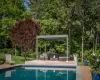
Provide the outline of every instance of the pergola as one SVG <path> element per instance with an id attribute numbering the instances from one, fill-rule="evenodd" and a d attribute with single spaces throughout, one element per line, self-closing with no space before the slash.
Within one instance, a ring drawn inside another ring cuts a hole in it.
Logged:
<path id="1" fill-rule="evenodd" d="M 52 40 L 50 41 L 57 40 L 57 41 L 60 40 L 65 40 L 66 42 L 66 55 L 67 53 L 66 58 L 67 58 L 66 61 L 68 61 L 68 52 L 69 54 L 68 47 L 68 35 L 46 35 L 48 36 L 40 35 L 42 36 L 37 36 L 36 39 L 36 57 L 38 60 L 38 41 L 39 39 L 43 39 L 48 41 L 49 39 L 49 41 Z M 45 45 L 45 49 L 46 51 L 46 47 Z"/>

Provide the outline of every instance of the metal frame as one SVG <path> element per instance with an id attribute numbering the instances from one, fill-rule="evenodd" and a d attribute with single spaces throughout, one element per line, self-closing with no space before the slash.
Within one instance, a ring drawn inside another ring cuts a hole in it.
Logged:
<path id="1" fill-rule="evenodd" d="M 68 62 L 68 56 L 69 52 L 68 45 L 68 35 L 49 35 L 45 36 L 41 35 L 43 36 L 37 36 L 36 39 L 36 57 L 38 61 L 38 41 L 39 39 L 52 40 L 64 40 L 65 38 L 66 42 L 66 51 L 67 57 L 66 55 L 67 59 L 66 62 Z M 45 49 L 46 51 L 46 46 Z"/>

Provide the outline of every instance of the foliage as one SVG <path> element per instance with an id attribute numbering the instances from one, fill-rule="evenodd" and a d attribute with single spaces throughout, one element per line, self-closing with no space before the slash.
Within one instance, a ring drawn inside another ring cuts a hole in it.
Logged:
<path id="1" fill-rule="evenodd" d="M 41 28 L 41 35 L 47 35 L 64 34 L 68 34 L 69 36 L 69 48 L 70 54 L 76 53 L 80 55 L 80 56 L 82 55 L 78 53 L 81 53 L 82 38 L 83 36 L 83 45 L 84 55 L 91 54 L 92 49 L 98 47 L 96 46 L 100 44 L 100 35 L 98 35 L 98 33 L 100 30 L 100 12 L 99 14 L 100 10 L 99 0 L 66 0 L 34 0 L 30 0 L 29 4 L 30 10 L 32 14 L 32 16 L 40 21 L 42 27 Z M 58 46 L 58 43 L 54 42 L 54 45 L 51 45 L 50 46 L 52 51 L 54 48 L 53 46 L 55 46 L 55 50 L 56 49 L 58 49 L 56 45 L 57 44 Z M 61 46 L 63 50 L 64 45 L 62 43 Z M 62 50 L 63 54 L 65 52 L 65 48 L 63 52 Z M 89 51 L 91 52 L 85 52 L 86 51 L 90 50 Z M 41 46 L 45 46 L 43 45 L 41 44 Z M 56 51 L 53 52 L 57 53 Z M 96 42 L 97 41 L 99 42 Z M 43 52 L 43 49 L 42 50 Z M 96 52 L 96 49 L 95 50 Z"/>
<path id="2" fill-rule="evenodd" d="M 38 23 L 35 21 L 31 19 L 27 19 L 17 22 L 11 30 L 11 40 L 13 45 L 18 47 L 22 49 L 23 49 L 23 50 L 25 53 L 26 56 L 26 51 L 28 51 L 28 49 L 33 48 L 34 43 L 35 45 L 36 35 L 38 35 L 40 31 L 40 27 L 39 23 Z"/>
<path id="3" fill-rule="evenodd" d="M 99 67 L 100 63 L 100 54 L 98 53 L 94 53 L 96 54 L 92 54 L 90 58 L 90 63 L 92 70 L 93 73 L 99 73 L 100 75 L 100 65 Z"/>
<path id="4" fill-rule="evenodd" d="M 47 35 L 52 34 L 50 35 L 57 34 L 59 33 L 56 31 L 58 27 L 58 25 L 59 25 L 57 21 L 51 18 L 50 19 L 46 19 L 40 20 L 41 26 L 42 26 L 41 29 L 41 35 Z"/>
<path id="5" fill-rule="evenodd" d="M 93 51 L 92 49 L 88 50 L 85 50 L 84 53 L 84 60 L 89 61 L 89 59 L 92 57 L 89 55 L 92 55 Z"/>
<path id="6" fill-rule="evenodd" d="M 0 53 L 7 54 L 12 54 L 13 56 L 14 52 L 14 49 L 10 48 L 9 49 L 7 48 L 3 48 L 5 49 L 1 49 L 0 52 Z"/>
<path id="7" fill-rule="evenodd" d="M 24 18 L 28 17 L 30 14 L 30 12 L 26 10 L 25 6 L 24 5 L 24 0 L 0 0 L 0 36 L 2 39 L 3 41 L 4 39 L 2 47 L 0 47 L 1 48 L 9 48 L 7 47 L 11 48 L 12 47 L 8 45 L 10 44 L 6 43 L 6 42 L 10 40 L 10 29 L 12 28 L 12 24 L 13 26 L 16 22 L 17 21 Z M 1 46 L 1 42 L 0 44 Z"/>
<path id="8" fill-rule="evenodd" d="M 85 60 L 90 58 L 91 53 L 94 52 L 98 51 L 100 48 L 100 4 L 100 0 L 30 0 L 28 1 L 29 9 L 27 10 L 24 5 L 24 0 L 0 0 L 0 48 L 2 49 L 6 47 L 7 48 L 11 48 L 10 36 L 10 30 L 12 27 L 16 22 L 25 18 L 28 18 L 33 17 L 39 21 L 41 25 L 41 35 L 53 35 L 68 34 L 69 38 L 69 53 L 72 54 L 76 53 L 79 55 L 79 59 L 82 55 L 82 44 L 83 42 L 84 58 Z M 66 52 L 65 45 L 63 44 L 67 44 L 65 42 L 60 44 L 56 41 L 52 41 L 52 43 L 50 42 L 46 42 L 47 46 L 47 53 L 52 53 L 50 52 L 56 53 L 60 53 L 60 52 L 64 53 Z M 44 51 L 45 44 L 44 46 L 45 41 L 44 40 L 40 40 L 42 41 L 39 41 L 39 50 L 40 48 L 41 52 L 45 52 Z M 83 37 L 83 41 L 82 39 Z M 8 44 L 9 42 L 10 44 Z"/>

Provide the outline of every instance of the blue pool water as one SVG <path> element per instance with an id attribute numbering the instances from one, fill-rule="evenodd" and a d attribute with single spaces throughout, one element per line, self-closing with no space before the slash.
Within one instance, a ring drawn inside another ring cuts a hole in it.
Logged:
<path id="1" fill-rule="evenodd" d="M 38 69 L 34 68 L 23 67 L 19 68 L 18 68 L 10 70 L 4 72 L 0 72 L 0 80 L 76 80 L 76 71 L 74 70 L 69 70 L 63 69 L 65 70 L 61 69 L 47 69 L 43 68 L 45 69 L 41 68 L 36 68 Z"/>

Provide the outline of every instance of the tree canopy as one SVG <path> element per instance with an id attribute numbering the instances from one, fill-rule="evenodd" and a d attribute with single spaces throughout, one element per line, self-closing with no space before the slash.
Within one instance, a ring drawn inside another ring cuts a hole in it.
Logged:
<path id="1" fill-rule="evenodd" d="M 30 0 L 29 4 L 31 13 L 33 17 L 39 20 L 41 24 L 41 35 L 45 35 L 60 34 L 68 34 L 69 36 L 69 47 L 70 53 L 81 53 L 82 49 L 85 50 L 90 50 L 94 48 L 96 49 L 98 45 L 99 47 L 100 41 L 99 33 L 100 31 L 100 4 L 99 6 L 100 1 L 98 0 L 34 0 Z M 55 43 L 55 48 L 59 49 L 58 48 Z M 52 45 L 52 49 L 54 48 Z M 64 44 L 60 45 L 63 46 L 63 45 Z"/>
<path id="2" fill-rule="evenodd" d="M 21 48 L 27 49 L 32 48 L 34 44 L 36 39 L 36 35 L 38 35 L 40 31 L 40 27 L 39 23 L 38 23 L 35 21 L 31 19 L 24 19 L 26 20 L 22 20 L 18 22 L 12 27 L 11 32 L 11 40 L 14 46 L 23 47 Z"/>
<path id="3" fill-rule="evenodd" d="M 24 0 L 0 0 L 0 35 L 1 39 L 3 39 L 4 40 L 2 44 L 5 45 L 1 47 L 7 47 L 8 43 L 7 45 L 7 41 L 11 40 L 10 39 L 10 30 L 12 26 L 12 25 L 16 23 L 16 21 L 18 21 L 24 18 L 29 16 L 30 14 L 29 10 L 28 12 L 24 5 Z"/>
<path id="4" fill-rule="evenodd" d="M 12 44 L 16 47 L 18 47 L 22 49 L 23 52 L 24 50 L 25 54 L 24 53 L 25 56 L 25 60 L 26 58 L 26 54 L 28 50 L 33 48 L 36 40 L 36 36 L 38 35 L 40 31 L 40 27 L 39 23 L 38 23 L 35 21 L 31 19 L 27 19 L 19 21 L 12 27 L 11 32 L 11 38 Z"/>
<path id="5" fill-rule="evenodd" d="M 41 35 L 53 35 L 68 34 L 69 38 L 69 53 L 71 54 L 76 53 L 80 56 L 83 56 L 83 52 L 85 56 L 85 52 L 86 53 L 98 52 L 100 48 L 100 4 L 100 0 L 29 0 L 27 4 L 28 4 L 28 10 L 27 8 L 24 4 L 25 0 L 0 0 L 0 48 L 4 48 L 8 46 L 9 48 L 11 44 L 7 44 L 10 42 L 10 30 L 12 27 L 16 22 L 30 17 L 35 19 L 40 22 L 41 28 Z M 65 54 L 66 50 L 64 47 L 66 43 L 61 41 L 55 41 L 53 42 L 47 42 L 47 49 L 48 53 L 52 52 L 57 53 L 61 52 Z M 40 40 L 42 41 L 39 41 L 39 48 L 43 53 L 44 45 L 44 40 Z"/>

